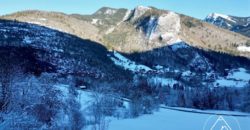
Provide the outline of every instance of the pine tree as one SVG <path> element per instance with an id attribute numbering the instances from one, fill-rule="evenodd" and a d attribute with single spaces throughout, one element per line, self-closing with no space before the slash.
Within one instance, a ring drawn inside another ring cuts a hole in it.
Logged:
<path id="1" fill-rule="evenodd" d="M 177 104 L 179 107 L 185 107 L 186 105 L 185 99 L 184 92 L 180 91 L 178 91 L 178 95 Z"/>

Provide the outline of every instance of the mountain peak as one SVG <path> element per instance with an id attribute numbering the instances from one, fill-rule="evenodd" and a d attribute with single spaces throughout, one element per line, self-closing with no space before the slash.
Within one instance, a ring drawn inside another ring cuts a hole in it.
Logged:
<path id="1" fill-rule="evenodd" d="M 152 9 L 149 7 L 140 5 L 135 8 L 137 10 L 143 11 Z"/>
<path id="2" fill-rule="evenodd" d="M 112 15 L 116 13 L 118 9 L 107 7 L 103 7 L 101 8 L 96 12 L 93 14 L 102 15 Z"/>
<path id="3" fill-rule="evenodd" d="M 149 10 L 151 10 L 151 8 L 143 6 L 137 6 L 133 11 L 133 19 L 134 19 L 138 18 L 144 14 Z"/>
<path id="4" fill-rule="evenodd" d="M 221 19 L 229 21 L 235 23 L 235 21 L 231 18 L 233 17 L 228 15 L 217 13 L 212 13 L 208 15 L 205 19 L 205 21 L 218 21 L 216 20 Z"/>
<path id="5" fill-rule="evenodd" d="M 210 18 L 217 19 L 219 17 L 226 19 L 227 19 L 231 18 L 227 15 L 218 13 L 213 13 L 209 14 L 206 18 Z"/>

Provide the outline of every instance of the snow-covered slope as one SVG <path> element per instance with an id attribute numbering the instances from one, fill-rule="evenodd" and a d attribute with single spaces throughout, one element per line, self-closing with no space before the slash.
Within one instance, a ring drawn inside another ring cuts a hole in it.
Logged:
<path id="1" fill-rule="evenodd" d="M 220 77 L 215 81 L 214 86 L 231 87 L 243 87 L 247 85 L 250 80 L 250 75 L 249 71 L 245 70 L 247 69 L 241 68 L 237 68 L 239 69 L 235 69 L 230 71 L 228 76 L 224 77 Z"/>
<path id="2" fill-rule="evenodd" d="M 133 72 L 146 72 L 152 70 L 152 69 L 144 65 L 136 64 L 135 62 L 128 59 L 119 53 L 115 51 L 113 52 L 113 56 L 109 55 L 110 59 L 117 65 L 122 67 L 127 70 L 129 70 Z"/>
<path id="3" fill-rule="evenodd" d="M 111 69 L 117 68 L 107 56 L 107 51 L 105 47 L 98 43 L 87 40 L 82 39 L 73 35 L 46 27 L 34 24 L 14 21 L 8 20 L 0 20 L 0 47 L 6 50 L 9 46 L 9 52 L 11 50 L 15 51 L 15 49 L 21 49 L 21 47 L 26 48 L 35 53 L 33 54 L 28 54 L 24 51 L 21 52 L 20 56 L 24 55 L 28 57 L 27 60 L 32 60 L 29 58 L 33 55 L 34 59 L 42 62 L 40 63 L 36 63 L 37 65 L 48 66 L 41 61 L 43 61 L 53 65 L 57 69 L 53 72 L 69 74 L 72 73 L 84 74 L 85 76 L 90 75 L 96 78 L 100 78 L 109 73 L 99 71 L 103 68 L 104 71 Z M 36 66 L 35 70 L 39 70 L 38 66 Z M 74 67 L 77 71 L 73 72 Z M 110 62 L 108 63 L 102 63 L 100 62 Z M 108 66 L 110 67 L 103 67 Z"/>
<path id="4" fill-rule="evenodd" d="M 248 46 L 239 46 L 236 48 L 240 51 L 245 52 L 250 52 L 250 47 Z"/>
<path id="5" fill-rule="evenodd" d="M 240 17 L 232 16 L 216 13 L 212 13 L 210 14 L 203 20 L 209 23 L 213 24 L 219 27 L 227 29 L 232 31 L 237 32 L 249 37 L 250 35 L 249 31 L 250 25 L 250 17 Z"/>
<path id="6" fill-rule="evenodd" d="M 216 13 L 213 13 L 209 14 L 206 18 L 208 21 L 209 19 L 213 20 L 212 23 L 213 23 L 219 18 L 223 18 L 224 19 L 235 23 L 237 21 L 232 20 L 232 18 L 230 16 L 222 14 Z M 229 26 L 230 26 L 230 25 L 229 24 Z"/>

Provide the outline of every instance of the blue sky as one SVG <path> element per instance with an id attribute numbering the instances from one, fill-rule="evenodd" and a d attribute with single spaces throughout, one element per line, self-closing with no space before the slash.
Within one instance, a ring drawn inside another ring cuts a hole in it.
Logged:
<path id="1" fill-rule="evenodd" d="M 131 9 L 139 5 L 149 6 L 153 6 L 162 9 L 172 10 L 173 11 L 191 16 L 202 19 L 209 13 L 214 12 L 233 15 L 238 16 L 250 16 L 250 0 L 0 0 L 0 15 L 2 15 L 18 11 L 31 9 L 35 9 L 51 11 L 57 11 L 66 13 L 70 14 L 71 13 L 90 14 L 94 12 L 98 9 L 104 6 L 112 7 L 117 8 L 122 8 L 120 7 Z"/>

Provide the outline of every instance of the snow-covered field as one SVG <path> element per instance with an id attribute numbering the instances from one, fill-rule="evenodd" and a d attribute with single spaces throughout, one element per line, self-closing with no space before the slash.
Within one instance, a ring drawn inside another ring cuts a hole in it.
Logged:
<path id="1" fill-rule="evenodd" d="M 227 77 L 221 77 L 215 81 L 214 86 L 231 87 L 243 87 L 248 83 L 250 79 L 250 75 L 245 68 L 237 68 L 239 69 L 232 70 Z"/>
<path id="2" fill-rule="evenodd" d="M 124 119 L 122 120 L 112 119 L 109 125 L 109 130 L 210 130 L 216 121 L 220 116 L 216 115 L 202 114 L 186 112 L 179 111 L 166 109 L 161 109 L 158 111 L 151 115 L 144 115 L 134 119 Z M 232 130 L 250 130 L 250 117 L 238 117 L 226 116 L 222 116 L 228 124 Z"/>
<path id="3" fill-rule="evenodd" d="M 235 23 L 236 21 L 233 20 L 230 16 L 222 14 L 216 13 L 212 13 L 208 15 L 206 19 L 214 19 L 215 20 L 220 17 L 228 20 Z"/>
<path id="4" fill-rule="evenodd" d="M 233 130 L 250 130 L 250 114 L 246 113 L 226 111 L 221 111 L 213 110 L 205 111 L 193 109 L 183 108 L 164 107 L 164 106 L 157 111 L 152 114 L 142 115 L 137 118 L 125 119 L 120 119 L 109 117 L 106 119 L 109 121 L 108 130 L 218 130 L 216 129 L 211 129 L 211 128 L 221 116 L 230 127 Z M 79 91 L 79 100 L 81 103 L 82 108 L 86 107 L 91 99 L 91 92 Z M 93 127 L 86 127 L 90 129 Z M 230 116 L 235 115 L 237 116 Z M 217 123 L 220 125 L 222 124 Z"/>

